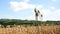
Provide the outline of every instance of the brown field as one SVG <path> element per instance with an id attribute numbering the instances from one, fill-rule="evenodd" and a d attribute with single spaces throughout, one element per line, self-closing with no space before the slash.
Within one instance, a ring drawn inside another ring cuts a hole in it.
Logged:
<path id="1" fill-rule="evenodd" d="M 11 28 L 10 27 L 6 28 L 1 28 L 0 26 L 0 34 L 60 34 L 60 25 L 48 26 L 42 26 L 44 25 L 40 26 L 28 26 L 26 27 L 22 25 L 23 26 L 18 26 L 20 25 L 16 26 Z"/>

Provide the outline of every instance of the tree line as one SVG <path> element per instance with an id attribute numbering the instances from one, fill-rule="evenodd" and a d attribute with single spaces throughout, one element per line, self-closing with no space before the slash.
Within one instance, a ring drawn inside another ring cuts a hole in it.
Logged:
<path id="1" fill-rule="evenodd" d="M 43 24 L 46 25 L 47 24 L 52 25 L 50 24 L 56 25 L 60 25 L 60 21 L 47 21 L 45 22 L 41 21 L 43 22 L 39 21 L 30 20 L 26 20 L 14 19 L 0 19 L 0 25 L 6 26 L 9 25 L 15 25 L 13 24 L 18 25 L 35 25 L 35 26 Z"/>

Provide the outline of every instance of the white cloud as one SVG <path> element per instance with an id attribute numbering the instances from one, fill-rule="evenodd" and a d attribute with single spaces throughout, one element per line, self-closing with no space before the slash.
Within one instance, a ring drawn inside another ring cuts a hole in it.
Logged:
<path id="1" fill-rule="evenodd" d="M 52 13 L 50 9 L 42 9 L 41 11 L 43 15 L 43 20 L 49 20 L 47 19 L 51 17 L 50 16 Z"/>
<path id="2" fill-rule="evenodd" d="M 50 9 L 55 10 L 55 7 L 51 6 Z"/>
<path id="3" fill-rule="evenodd" d="M 41 3 L 39 6 L 38 4 L 36 8 L 39 9 L 43 8 L 43 5 Z"/>
<path id="4" fill-rule="evenodd" d="M 15 2 L 11 1 L 10 4 L 10 9 L 14 11 L 18 11 L 26 9 L 30 9 L 35 8 L 40 9 L 44 6 L 41 4 L 38 5 L 32 4 L 27 3 L 31 1 L 29 0 L 24 0 L 21 2 L 13 1 Z"/>
<path id="5" fill-rule="evenodd" d="M 31 9 L 35 7 L 35 5 L 33 4 L 29 4 L 25 2 L 10 2 L 10 6 L 13 11 L 17 11 L 25 9 Z"/>
<path id="6" fill-rule="evenodd" d="M 30 16 L 26 19 L 31 20 L 35 20 L 35 18 L 31 16 Z"/>
<path id="7" fill-rule="evenodd" d="M 55 20 L 60 20 L 60 9 L 52 11 L 51 9 L 45 9 L 41 10 L 41 11 L 43 15 L 43 20 L 54 20 L 57 21 Z"/>
<path id="8" fill-rule="evenodd" d="M 54 12 L 59 15 L 60 15 L 60 9 L 59 9 Z"/>
<path id="9" fill-rule="evenodd" d="M 51 10 L 49 9 L 42 9 L 41 12 L 45 15 L 51 14 Z"/>
<path id="10" fill-rule="evenodd" d="M 23 2 L 29 2 L 31 0 L 23 0 Z"/>
<path id="11" fill-rule="evenodd" d="M 51 1 L 56 2 L 58 0 L 53 0 Z"/>

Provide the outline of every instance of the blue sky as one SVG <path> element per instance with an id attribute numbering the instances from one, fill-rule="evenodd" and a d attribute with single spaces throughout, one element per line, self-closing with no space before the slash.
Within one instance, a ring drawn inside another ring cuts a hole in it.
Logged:
<path id="1" fill-rule="evenodd" d="M 26 20 L 24 19 L 31 20 L 35 20 L 35 18 L 34 15 L 35 17 L 34 8 L 38 8 L 36 9 L 40 10 L 40 13 L 43 14 L 43 20 L 60 20 L 60 0 L 0 0 L 0 20 L 1 18 L 12 19 L 19 19 Z M 39 21 L 41 19 L 39 16 Z"/>

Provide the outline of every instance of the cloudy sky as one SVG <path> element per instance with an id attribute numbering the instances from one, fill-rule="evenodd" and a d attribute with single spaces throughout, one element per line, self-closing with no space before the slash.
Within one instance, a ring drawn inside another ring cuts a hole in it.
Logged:
<path id="1" fill-rule="evenodd" d="M 43 20 L 60 20 L 60 0 L 0 0 L 0 20 L 1 18 L 5 18 L 8 19 L 6 18 L 11 19 L 19 19 L 26 20 L 24 19 L 31 20 L 35 20 L 34 17 L 35 19 L 34 15 L 35 17 L 34 13 L 35 15 L 34 10 L 34 8 L 38 8 L 36 9 L 40 10 L 40 13 L 43 14 Z M 40 18 L 39 19 L 40 21 Z"/>

